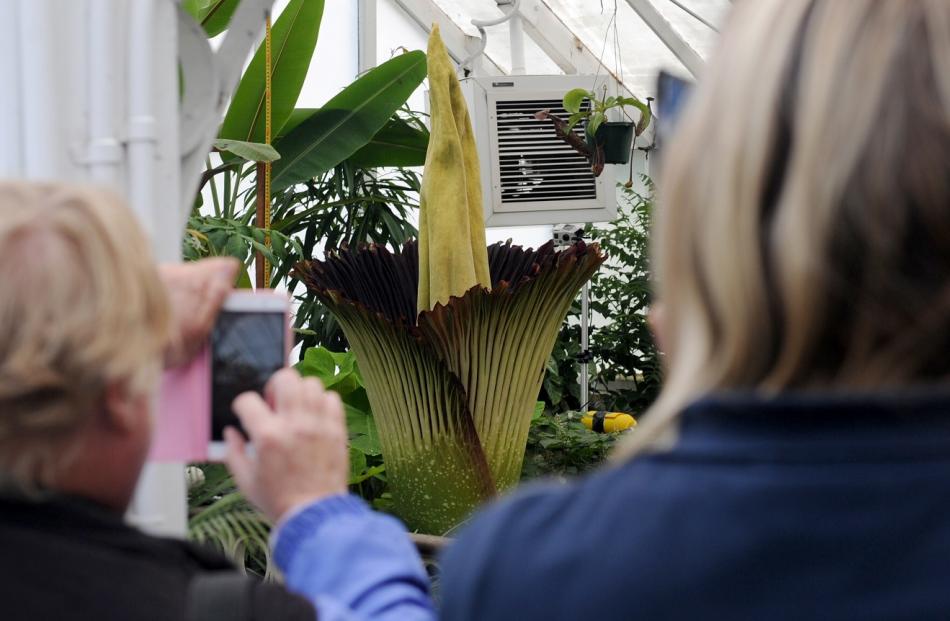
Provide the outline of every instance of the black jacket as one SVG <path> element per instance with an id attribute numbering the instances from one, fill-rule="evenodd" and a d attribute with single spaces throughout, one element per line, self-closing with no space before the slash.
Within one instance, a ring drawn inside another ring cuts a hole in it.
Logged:
<path id="1" fill-rule="evenodd" d="M 41 501 L 26 500 L 7 495 L 0 499 L 0 617 L 5 621 L 183 621 L 189 584 L 194 575 L 206 572 L 235 572 L 233 566 L 223 557 L 183 541 L 152 537 L 124 524 L 120 517 L 90 502 L 74 498 L 52 498 Z M 315 613 L 309 602 L 275 585 L 254 581 L 245 592 L 252 619 L 274 621 L 314 621 Z"/>
<path id="2" fill-rule="evenodd" d="M 878 620 L 950 618 L 950 396 L 882 397 L 786 396 L 769 402 L 746 396 L 720 396 L 699 402 L 683 413 L 678 440 L 671 450 L 644 456 L 571 485 L 544 486 L 522 492 L 473 520 L 448 551 L 442 567 L 443 620 L 490 621 L 723 619 L 788 620 L 799 619 Z"/>

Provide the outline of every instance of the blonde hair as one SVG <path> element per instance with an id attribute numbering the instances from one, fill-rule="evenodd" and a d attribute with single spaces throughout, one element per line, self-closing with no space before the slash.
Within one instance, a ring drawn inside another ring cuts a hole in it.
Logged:
<path id="1" fill-rule="evenodd" d="M 937 0 L 748 0 L 737 3 L 719 50 L 692 99 L 679 130 L 667 152 L 660 186 L 654 254 L 669 363 L 663 392 L 623 457 L 656 440 L 688 403 L 708 392 L 746 389 L 770 395 L 785 390 L 873 390 L 940 382 L 950 375 L 950 39 L 950 1 Z"/>
<path id="2" fill-rule="evenodd" d="M 0 476 L 27 487 L 48 476 L 54 466 L 60 466 L 72 438 L 88 418 L 101 410 L 106 387 L 119 383 L 131 395 L 148 395 L 154 388 L 168 332 L 169 313 L 167 299 L 148 249 L 148 245 L 130 210 L 116 195 L 101 189 L 67 184 L 0 182 L 0 405 Z"/>

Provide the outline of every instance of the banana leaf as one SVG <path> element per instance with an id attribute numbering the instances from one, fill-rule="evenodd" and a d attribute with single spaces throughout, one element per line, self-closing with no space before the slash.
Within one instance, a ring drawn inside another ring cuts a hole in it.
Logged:
<path id="1" fill-rule="evenodd" d="M 203 28 L 209 38 L 214 37 L 226 30 L 233 14 L 241 0 L 183 0 L 182 7 L 192 15 Z"/>
<path id="2" fill-rule="evenodd" d="M 272 30 L 272 134 L 276 136 L 293 111 L 308 71 L 317 41 L 324 8 L 324 0 L 291 0 L 274 23 Z M 244 73 L 229 107 L 219 134 L 219 138 L 261 143 L 265 142 L 265 45 L 261 44 Z"/>
<path id="3" fill-rule="evenodd" d="M 398 56 L 370 70 L 335 96 L 323 106 L 304 119 L 294 118 L 299 124 L 276 141 L 274 146 L 282 157 L 273 167 L 272 187 L 275 192 L 308 180 L 328 170 L 354 154 L 374 137 L 426 77 L 426 55 L 420 51 L 412 51 Z"/>

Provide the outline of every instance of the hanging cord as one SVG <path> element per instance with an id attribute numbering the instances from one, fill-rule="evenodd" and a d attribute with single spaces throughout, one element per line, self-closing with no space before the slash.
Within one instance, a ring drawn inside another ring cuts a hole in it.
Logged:
<path id="1" fill-rule="evenodd" d="M 614 1 L 614 9 L 608 22 L 606 28 L 600 56 L 596 72 L 594 76 L 594 82 L 591 90 L 596 92 L 602 72 L 606 70 L 604 60 L 612 26 L 614 26 L 618 11 L 616 1 Z M 601 2 L 601 12 L 603 13 L 604 9 L 603 2 Z"/>

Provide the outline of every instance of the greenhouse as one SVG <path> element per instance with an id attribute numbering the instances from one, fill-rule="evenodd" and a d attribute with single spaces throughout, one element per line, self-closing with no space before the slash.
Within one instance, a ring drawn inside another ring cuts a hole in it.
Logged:
<path id="1" fill-rule="evenodd" d="M 0 118 L 0 366 L 0 538 L 7 551 L 5 619 L 425 621 L 580 619 L 932 619 L 948 615 L 950 560 L 950 235 L 950 0 L 8 0 L 2 34 Z"/>

